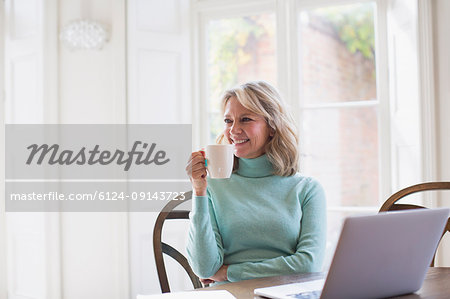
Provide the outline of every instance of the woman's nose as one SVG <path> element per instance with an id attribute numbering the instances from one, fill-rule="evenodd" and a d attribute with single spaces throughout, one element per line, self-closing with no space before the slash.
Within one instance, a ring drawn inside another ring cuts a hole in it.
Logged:
<path id="1" fill-rule="evenodd" d="M 241 133 L 241 131 L 242 131 L 240 126 L 239 126 L 238 122 L 233 122 L 233 124 L 230 129 L 230 133 L 233 135 L 235 135 Z"/>

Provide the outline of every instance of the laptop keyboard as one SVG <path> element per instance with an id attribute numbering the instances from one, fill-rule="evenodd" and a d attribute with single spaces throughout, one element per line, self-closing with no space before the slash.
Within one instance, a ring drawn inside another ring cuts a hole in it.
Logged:
<path id="1" fill-rule="evenodd" d="M 299 299 L 316 299 L 320 298 L 321 292 L 321 290 L 315 290 L 317 291 L 303 292 L 300 293 L 287 295 L 287 297 L 289 297 Z"/>

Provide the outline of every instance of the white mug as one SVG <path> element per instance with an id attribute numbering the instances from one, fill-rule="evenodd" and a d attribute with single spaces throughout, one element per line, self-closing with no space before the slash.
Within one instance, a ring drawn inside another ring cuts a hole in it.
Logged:
<path id="1" fill-rule="evenodd" d="M 230 144 L 216 144 L 212 145 L 206 145 L 206 151 L 207 167 L 210 178 L 219 179 L 230 178 L 233 169 L 234 155 L 234 145 Z"/>

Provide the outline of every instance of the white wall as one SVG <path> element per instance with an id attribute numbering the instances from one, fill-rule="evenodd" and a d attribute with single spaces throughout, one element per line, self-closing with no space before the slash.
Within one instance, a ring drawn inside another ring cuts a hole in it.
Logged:
<path id="1" fill-rule="evenodd" d="M 0 174 L 0 298 L 6 298 L 7 294 L 7 274 L 6 251 L 6 228 L 5 213 L 4 209 L 5 205 L 4 198 L 4 173 L 3 170 Z M 0 124 L 4 124 L 4 84 L 5 80 L 4 75 L 4 34 L 0 34 Z M 5 169 L 5 161 L 4 156 L 5 150 L 5 146 L 4 142 L 0 142 L 0 169 Z M 4 32 L 4 2 L 0 2 L 0 32 Z M 5 136 L 3 126 L 0 130 L 0 140 L 4 140 Z"/>
<path id="2" fill-rule="evenodd" d="M 59 44 L 58 55 L 59 123 L 190 123 L 190 71 L 189 0 L 159 1 L 145 0 L 141 1 L 107 0 L 92 1 L 82 0 L 59 0 L 59 29 L 73 19 L 88 18 L 101 22 L 110 28 L 111 39 L 101 51 L 71 51 Z M 62 292 L 65 299 L 90 298 L 133 298 L 138 293 L 160 293 L 152 249 L 152 232 L 156 213 L 64 213 L 60 215 Z M 171 281 L 177 290 L 187 284 L 183 278 L 176 277 Z M 172 228 L 172 239 L 183 240 L 184 233 Z"/>
<path id="3" fill-rule="evenodd" d="M 55 97 L 50 90 L 55 90 L 55 57 L 56 49 L 54 33 L 57 29 L 55 25 L 56 15 L 55 7 L 48 4 L 55 4 L 54 0 L 45 0 L 16 1 L 6 0 L 5 5 L 4 33 L 5 51 L 4 61 L 5 67 L 5 121 L 9 123 L 42 123 L 54 121 L 55 105 Z M 59 232 L 58 216 L 51 213 L 6 213 L 6 226 L 7 271 L 8 279 L 8 298 L 56 299 L 60 297 L 60 285 Z"/>
<path id="4" fill-rule="evenodd" d="M 126 12 L 124 0 L 99 0 L 93 1 L 59 0 L 59 28 L 76 19 L 85 18 L 97 21 L 107 26 L 110 32 L 110 40 L 101 51 L 85 50 L 71 51 L 59 43 L 58 79 L 59 97 L 59 122 L 70 124 L 83 123 L 90 124 L 126 123 L 126 87 L 125 48 Z M 61 234 L 62 286 L 64 299 L 95 298 L 129 298 L 128 269 L 128 217 L 126 213 L 62 213 L 60 224 Z"/>
<path id="5" fill-rule="evenodd" d="M 442 181 L 450 181 L 450 94 L 450 18 L 450 1 L 446 0 L 434 0 L 434 21 L 435 19 L 434 28 L 435 64 L 436 94 L 437 128 L 438 157 L 437 161 L 438 175 L 438 179 Z M 450 266 L 450 237 L 448 233 L 443 240 L 440 248 L 439 263 L 440 266 Z M 440 205 L 450 208 L 450 191 L 441 192 Z"/>
<path id="6" fill-rule="evenodd" d="M 107 26 L 110 32 L 110 40 L 102 50 L 80 51 L 71 51 L 59 44 L 59 77 L 60 123 L 126 123 L 126 71 L 125 59 L 126 9 L 125 0 L 98 0 L 94 1 L 78 0 L 59 0 L 59 28 L 76 19 L 87 18 L 97 21 Z"/>
<path id="7" fill-rule="evenodd" d="M 8 122 L 17 123 L 107 124 L 128 123 L 189 123 L 191 114 L 190 95 L 190 51 L 189 0 L 158 1 L 86 0 L 7 0 L 11 23 L 6 32 L 22 33 L 20 37 L 8 40 L 9 54 L 8 58 L 9 71 L 15 67 L 21 72 L 7 72 L 15 75 L 4 81 L 11 95 L 8 99 Z M 8 218 L 9 230 L 8 237 L 0 236 L 1 248 L 9 247 L 8 265 L 10 278 L 9 289 L 11 298 L 63 298 L 131 298 L 137 293 L 156 293 L 160 291 L 151 247 L 154 213 L 139 214 L 113 213 L 39 213 L 29 214 L 11 213 Z M 101 22 L 110 29 L 110 40 L 102 50 L 69 50 L 58 41 L 59 30 L 71 21 L 84 18 Z M 171 226 L 171 238 L 177 241 L 186 234 Z M 127 57 L 127 25 L 133 29 L 128 32 L 133 38 L 128 40 L 131 54 Z M 127 24 L 127 12 L 128 8 L 134 8 L 132 22 Z M 22 57 L 33 57 L 20 64 L 14 64 Z M 132 78 L 127 95 L 127 72 Z M 133 279 L 133 290 L 130 289 L 130 275 Z M 175 277 L 175 282 L 184 280 Z M 128 61 L 132 66 L 127 69 Z M 130 256 L 129 247 L 133 250 Z"/>
<path id="8" fill-rule="evenodd" d="M 192 103 L 191 96 L 191 51 L 190 0 L 129 0 L 127 12 L 128 19 L 127 28 L 128 122 L 139 124 L 185 124 L 191 122 Z M 129 215 L 130 283 L 132 299 L 138 294 L 152 294 L 161 292 L 157 275 L 153 249 L 153 228 L 157 216 L 157 212 L 136 212 Z M 185 253 L 186 221 L 178 226 L 168 221 L 164 224 L 163 235 L 163 241 L 177 248 L 180 252 Z M 184 290 L 192 288 L 192 284 L 182 268 L 168 258 L 166 264 L 171 291 Z"/>
<path id="9" fill-rule="evenodd" d="M 126 109 L 125 0 L 100 0 L 96 1 L 78 0 L 8 0 L 6 4 L 8 17 L 6 21 L 6 58 L 7 122 L 18 123 L 126 123 Z M 128 219 L 126 213 L 7 213 L 8 285 L 9 298 L 75 299 L 84 298 L 129 298 L 128 237 Z M 70 21 L 86 17 L 106 24 L 112 33 L 111 38 L 102 51 L 69 51 L 58 42 L 59 29 Z M 4 248 L 3 240 L 0 232 L 0 245 Z"/>

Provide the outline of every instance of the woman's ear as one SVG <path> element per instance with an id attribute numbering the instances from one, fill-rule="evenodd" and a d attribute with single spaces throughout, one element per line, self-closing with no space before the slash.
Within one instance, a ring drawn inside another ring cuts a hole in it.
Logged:
<path id="1" fill-rule="evenodd" d="M 269 136 L 272 137 L 274 136 L 275 132 L 275 131 L 272 127 L 270 130 Z"/>

